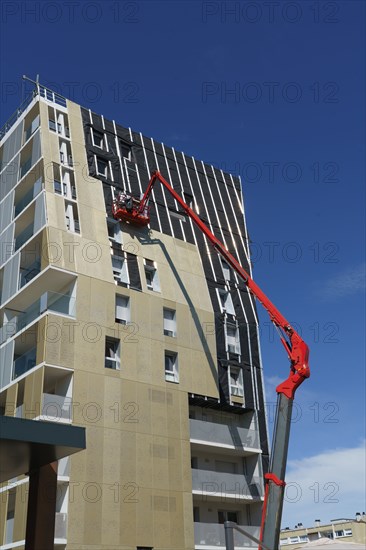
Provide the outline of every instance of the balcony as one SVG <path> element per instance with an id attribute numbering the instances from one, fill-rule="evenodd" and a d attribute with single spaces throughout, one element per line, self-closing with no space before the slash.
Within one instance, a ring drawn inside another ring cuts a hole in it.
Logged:
<path id="1" fill-rule="evenodd" d="M 216 548 L 219 550 L 221 549 L 225 550 L 225 540 L 224 525 L 222 524 L 194 522 L 194 531 L 195 549 Z M 258 545 L 240 533 L 234 530 L 234 545 L 236 550 L 251 548 L 257 549 Z M 253 536 L 259 539 L 260 528 L 251 526 L 238 526 Z"/>
<path id="2" fill-rule="evenodd" d="M 60 421 L 64 421 L 71 422 L 72 418 L 72 402 L 70 398 L 64 396 L 53 394 L 43 393 L 42 418 L 43 420 Z"/>
<path id="3" fill-rule="evenodd" d="M 261 478 L 257 477 L 253 477 L 249 480 L 244 474 L 237 474 L 199 469 L 192 469 L 192 489 L 194 493 L 203 494 L 215 498 L 226 500 L 232 498 L 236 500 L 240 499 L 247 500 L 259 500 L 263 495 L 263 483 Z"/>
<path id="4" fill-rule="evenodd" d="M 38 300 L 29 306 L 26 310 L 11 318 L 6 322 L 0 330 L 0 345 L 8 339 L 27 326 L 35 320 L 41 315 L 47 311 L 67 315 L 73 315 L 75 307 L 75 299 L 69 295 L 50 291 L 44 293 Z"/>
<path id="5" fill-rule="evenodd" d="M 36 196 L 41 192 L 42 188 L 42 182 L 39 178 L 30 189 L 26 192 L 24 196 L 15 203 L 14 212 L 14 217 L 17 217 Z"/>
<path id="6" fill-rule="evenodd" d="M 33 234 L 33 230 L 34 224 L 33 222 L 30 224 L 16 237 L 15 242 L 15 251 L 17 251 L 24 243 L 30 239 Z"/>
<path id="7" fill-rule="evenodd" d="M 222 446 L 239 450 L 243 450 L 247 448 L 254 449 L 260 449 L 259 438 L 259 434 L 254 430 L 242 427 L 206 421 L 194 419 L 190 419 L 190 438 L 191 442 L 198 442 L 213 446 Z"/>
<path id="8" fill-rule="evenodd" d="M 36 365 L 36 347 L 33 348 L 14 360 L 13 365 L 13 379 L 17 378 L 23 374 L 28 371 Z"/>
<path id="9" fill-rule="evenodd" d="M 20 267 L 20 270 L 19 285 L 18 289 L 20 289 L 33 279 L 36 276 L 40 273 L 41 269 L 41 265 L 40 260 L 37 260 L 29 266 L 25 268 Z"/>

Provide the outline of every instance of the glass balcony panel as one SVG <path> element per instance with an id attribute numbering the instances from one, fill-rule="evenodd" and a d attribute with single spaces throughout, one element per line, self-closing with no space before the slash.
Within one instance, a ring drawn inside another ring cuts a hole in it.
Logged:
<path id="1" fill-rule="evenodd" d="M 13 379 L 17 378 L 35 366 L 36 366 L 36 348 L 32 348 L 32 349 L 28 351 L 19 357 L 14 360 L 13 367 Z"/>
<path id="2" fill-rule="evenodd" d="M 24 328 L 35 320 L 39 316 L 48 310 L 57 313 L 69 315 L 74 315 L 75 311 L 75 298 L 72 297 L 66 294 L 62 294 L 50 291 L 45 293 L 35 302 L 23 312 L 12 318 L 0 328 L 0 344 Z"/>
<path id="3" fill-rule="evenodd" d="M 37 180 L 33 186 L 32 187 L 21 200 L 16 203 L 15 208 L 15 217 L 21 212 L 22 212 L 27 205 L 40 193 L 42 189 L 42 185 L 41 180 Z"/>
<path id="4" fill-rule="evenodd" d="M 239 496 L 259 497 L 263 496 L 263 484 L 261 478 L 257 477 L 253 477 L 249 479 L 243 474 L 236 474 L 199 469 L 192 469 L 192 487 L 193 491 L 197 491 L 223 499 L 223 495 L 232 495 L 233 499 Z"/>
<path id="5" fill-rule="evenodd" d="M 224 525 L 222 524 L 208 523 L 194 522 L 194 529 L 195 545 L 200 546 L 214 547 L 220 549 L 220 548 L 225 549 L 225 538 Z M 234 541 L 235 549 L 250 548 L 257 549 L 258 545 L 242 534 L 234 530 Z M 253 526 L 238 526 L 240 527 L 251 535 L 259 539 L 260 528 Z"/>
<path id="6" fill-rule="evenodd" d="M 6 524 L 6 529 L 5 544 L 9 544 L 13 542 L 14 521 L 14 517 L 10 517 L 12 518 L 7 519 Z"/>
<path id="7" fill-rule="evenodd" d="M 71 421 L 72 403 L 71 399 L 68 397 L 52 394 L 44 393 L 43 398 L 42 417 L 54 421 L 61 420 L 66 420 Z"/>
<path id="8" fill-rule="evenodd" d="M 19 249 L 26 241 L 30 239 L 33 234 L 33 223 L 32 223 L 26 227 L 16 238 L 15 245 L 15 251 Z"/>
<path id="9" fill-rule="evenodd" d="M 20 267 L 19 288 L 19 289 L 32 280 L 35 276 L 39 274 L 41 270 L 41 265 L 40 260 L 36 260 L 34 263 L 29 266 L 30 267 L 24 268 Z"/>
<path id="10" fill-rule="evenodd" d="M 55 539 L 66 539 L 67 537 L 67 514 L 65 513 L 56 513 L 55 520 Z"/>
<path id="11" fill-rule="evenodd" d="M 194 419 L 190 419 L 190 436 L 191 440 L 205 441 L 219 446 L 220 444 L 232 446 L 236 448 L 242 448 L 246 447 L 255 448 L 259 448 L 259 434 L 254 430 L 242 427 Z"/>

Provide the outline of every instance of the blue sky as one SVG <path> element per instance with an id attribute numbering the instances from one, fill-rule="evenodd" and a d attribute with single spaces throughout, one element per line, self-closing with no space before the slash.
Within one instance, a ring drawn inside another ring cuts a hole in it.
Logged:
<path id="1" fill-rule="evenodd" d="M 264 2 L 257 0 L 250 2 L 187 1 L 113 2 L 2 2 L 2 51 L 1 124 L 11 115 L 22 99 L 21 74 L 40 75 L 40 81 L 80 104 L 197 157 L 242 175 L 247 222 L 251 238 L 255 279 L 290 321 L 297 323 L 311 350 L 312 378 L 298 390 L 297 417 L 292 427 L 288 474 L 289 487 L 284 509 L 284 525 L 312 523 L 315 518 L 350 517 L 365 509 L 362 444 L 365 437 L 365 306 L 365 259 L 364 112 L 365 4 L 361 1 L 333 2 Z M 287 375 L 289 363 L 275 334 L 272 342 L 266 314 L 261 312 L 262 348 L 269 406 L 275 399 L 274 386 Z M 301 483 L 299 500 L 296 491 Z"/>

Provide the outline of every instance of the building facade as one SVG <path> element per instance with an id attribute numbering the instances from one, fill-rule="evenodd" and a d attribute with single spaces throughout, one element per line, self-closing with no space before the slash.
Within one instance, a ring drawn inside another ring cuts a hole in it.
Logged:
<path id="1" fill-rule="evenodd" d="M 255 303 L 246 288 L 164 189 L 156 184 L 151 199 L 151 224 L 145 229 L 114 221 L 111 210 L 114 196 L 122 189 L 138 197 L 146 188 L 152 171 L 158 169 L 249 273 L 251 269 L 240 179 L 97 115 L 39 85 L 1 134 L 0 247 L 1 326 L 0 331 L 0 407 L 4 415 L 69 423 L 86 427 L 86 450 L 59 463 L 55 540 L 55 549 L 187 550 L 224 547 L 223 521 L 230 519 L 258 536 L 264 490 L 262 477 L 268 466 L 268 439 Z M 4 550 L 24 547 L 28 477 L 22 476 L 1 487 L 0 542 Z M 250 543 L 238 540 L 239 547 Z"/>

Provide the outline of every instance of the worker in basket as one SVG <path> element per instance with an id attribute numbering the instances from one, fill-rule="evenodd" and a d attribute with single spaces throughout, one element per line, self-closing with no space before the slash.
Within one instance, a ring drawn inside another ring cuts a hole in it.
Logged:
<path id="1" fill-rule="evenodd" d="M 119 205 L 121 208 L 125 208 L 128 212 L 132 212 L 133 210 L 138 208 L 140 201 L 134 198 L 130 195 L 124 192 L 123 192 L 119 194 L 118 201 Z"/>

